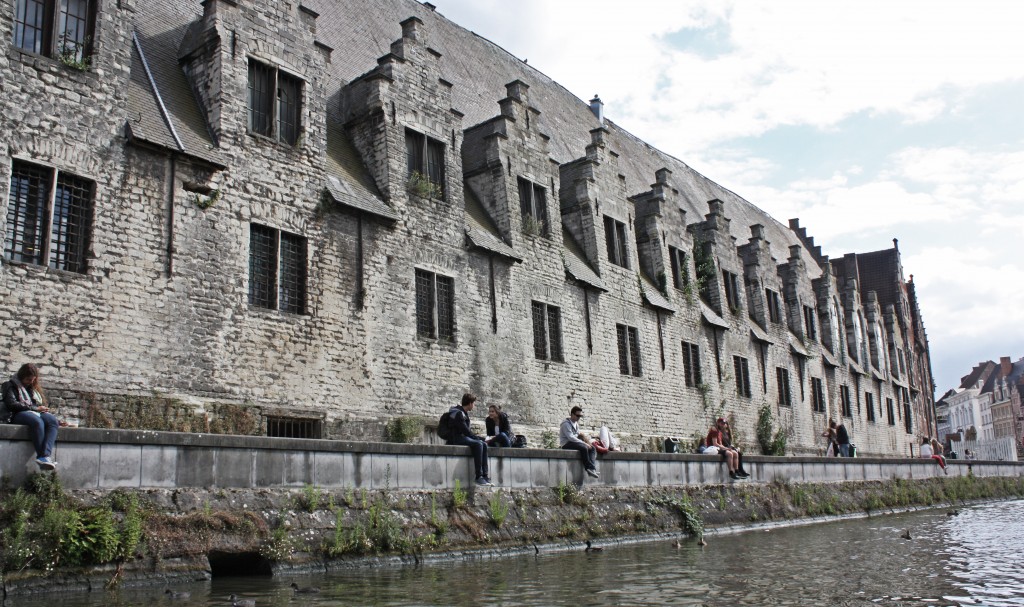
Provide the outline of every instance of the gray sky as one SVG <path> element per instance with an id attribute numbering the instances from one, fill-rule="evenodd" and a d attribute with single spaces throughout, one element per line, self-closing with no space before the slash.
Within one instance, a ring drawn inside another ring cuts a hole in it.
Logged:
<path id="1" fill-rule="evenodd" d="M 938 395 L 952 387 L 980 360 L 1024 356 L 1024 119 L 1024 1 L 865 0 L 774 0 L 770 1 L 670 0 L 431 0 L 444 16 L 507 49 L 585 100 L 600 93 L 608 118 L 769 212 L 782 223 L 795 216 L 830 256 L 889 248 L 898 237 L 906 274 L 913 274 L 929 338 Z"/>

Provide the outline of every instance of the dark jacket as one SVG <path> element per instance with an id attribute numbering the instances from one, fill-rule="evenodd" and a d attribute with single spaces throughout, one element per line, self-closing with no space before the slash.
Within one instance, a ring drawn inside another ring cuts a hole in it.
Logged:
<path id="1" fill-rule="evenodd" d="M 25 411 L 32 411 L 37 410 L 43 403 L 36 400 L 35 394 L 30 392 L 32 400 L 25 401 L 20 398 L 18 387 L 13 380 L 9 380 L 0 385 L 0 393 L 2 393 L 2 407 L 0 407 L 0 423 L 9 423 L 11 418 L 17 413 Z"/>
<path id="2" fill-rule="evenodd" d="M 483 440 L 482 438 L 474 434 L 470 426 L 468 413 L 460 406 L 455 406 L 450 409 L 449 413 L 450 417 L 449 424 L 452 439 L 461 436 L 465 436 L 479 440 Z"/>
<path id="3" fill-rule="evenodd" d="M 499 412 L 497 425 L 491 417 L 485 418 L 486 434 L 489 436 L 496 436 L 498 431 L 499 432 L 510 435 L 511 437 L 512 433 L 509 418 L 504 412 Z"/>
<path id="4" fill-rule="evenodd" d="M 849 434 L 844 424 L 840 424 L 836 430 L 836 441 L 838 445 L 850 444 L 850 439 Z"/>

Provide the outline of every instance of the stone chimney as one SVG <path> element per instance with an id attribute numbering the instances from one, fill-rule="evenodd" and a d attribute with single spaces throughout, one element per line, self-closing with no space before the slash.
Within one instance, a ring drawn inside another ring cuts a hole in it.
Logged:
<path id="1" fill-rule="evenodd" d="M 590 102 L 590 108 L 599 121 L 602 126 L 604 123 L 604 110 L 603 112 L 604 105 L 599 96 L 595 94 L 594 98 Z"/>
<path id="2" fill-rule="evenodd" d="M 1010 356 L 1005 356 L 1000 358 L 1000 372 L 1001 376 L 1005 377 L 1009 375 L 1012 371 L 1012 362 Z"/>

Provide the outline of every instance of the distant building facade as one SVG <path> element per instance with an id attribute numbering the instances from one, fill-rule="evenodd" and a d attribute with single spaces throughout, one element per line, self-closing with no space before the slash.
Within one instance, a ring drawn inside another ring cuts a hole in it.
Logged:
<path id="1" fill-rule="evenodd" d="M 43 364 L 52 397 L 67 414 L 102 424 L 203 429 L 232 415 L 249 416 L 251 433 L 379 439 L 384 421 L 409 414 L 429 419 L 469 389 L 508 411 L 519 428 L 533 434 L 555 427 L 571 405 L 585 406 L 589 423 L 609 426 L 636 447 L 657 437 L 701 435 L 716 417 L 733 414 L 741 440 L 753 450 L 757 413 L 767 406 L 796 454 L 822 452 L 820 433 L 831 417 L 845 422 L 862 454 L 907 454 L 919 436 L 936 432 L 930 355 L 912 278 L 905 280 L 898 247 L 829 259 L 795 219 L 784 227 L 757 207 L 606 120 L 599 98 L 586 105 L 541 73 L 423 5 L 407 0 L 198 2 L 8 0 L 0 4 L 2 96 L 0 166 L 4 248 L 0 271 L 0 358 L 8 372 L 27 359 Z"/>

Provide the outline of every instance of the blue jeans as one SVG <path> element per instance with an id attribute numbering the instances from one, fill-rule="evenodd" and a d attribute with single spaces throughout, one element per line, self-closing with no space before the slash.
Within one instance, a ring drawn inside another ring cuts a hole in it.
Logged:
<path id="1" fill-rule="evenodd" d="M 579 452 L 585 469 L 588 470 L 596 470 L 596 449 L 592 446 L 581 443 L 572 442 L 568 442 L 561 447 L 564 449 L 575 450 Z"/>
<path id="2" fill-rule="evenodd" d="M 489 474 L 487 452 L 487 446 L 485 442 L 468 436 L 461 435 L 452 438 L 449 444 L 469 447 L 472 453 L 474 460 L 476 478 L 489 478 Z"/>
<path id="3" fill-rule="evenodd" d="M 44 412 L 37 415 L 29 411 L 23 411 L 15 414 L 12 419 L 12 423 L 28 426 L 38 459 L 52 455 L 58 431 L 59 423 L 54 415 Z"/>
<path id="4" fill-rule="evenodd" d="M 850 445 L 848 444 L 839 444 L 839 453 L 841 457 L 850 457 L 849 453 L 849 449 Z"/>
<path id="5" fill-rule="evenodd" d="M 512 446 L 513 440 L 511 435 L 507 433 L 502 432 L 498 432 L 494 437 L 491 443 L 491 447 L 502 447 L 509 448 Z"/>

